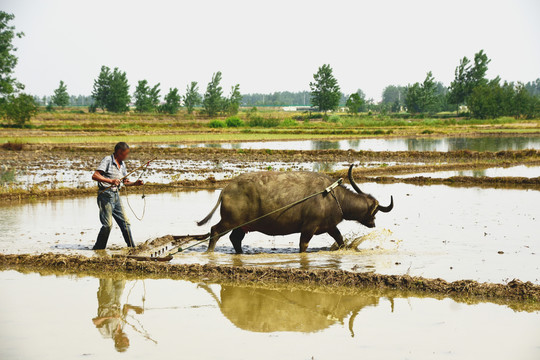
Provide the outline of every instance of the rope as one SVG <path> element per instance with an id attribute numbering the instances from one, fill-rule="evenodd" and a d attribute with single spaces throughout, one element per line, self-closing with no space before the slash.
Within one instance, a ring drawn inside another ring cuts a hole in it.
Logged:
<path id="1" fill-rule="evenodd" d="M 142 194 L 141 198 L 143 199 L 143 207 L 142 214 L 139 218 L 135 212 L 130 204 L 128 194 L 127 186 L 123 186 L 125 189 L 126 201 L 128 205 L 129 208 L 137 220 L 142 221 L 145 215 L 146 207 L 145 182 L 144 184 L 143 182 L 142 189 Z M 142 176 L 146 171 L 148 167 L 148 162 L 143 169 L 143 170 L 135 181 L 135 182 L 141 179 Z"/>
<path id="2" fill-rule="evenodd" d="M 230 229 L 216 235 L 214 237 L 220 238 L 222 236 L 232 231 L 250 224 L 281 211 L 283 211 L 312 198 L 322 194 L 326 194 L 331 193 L 335 197 L 333 193 L 333 189 L 337 186 L 343 182 L 341 178 L 334 183 L 328 187 L 323 190 L 305 197 L 301 199 L 263 215 Z M 167 255 L 173 255 L 186 250 L 194 247 L 204 242 L 209 241 L 212 237 L 210 234 L 208 237 L 193 244 L 183 249 L 179 247 L 176 252 L 168 253 Z M 341 211 L 341 207 L 338 201 L 338 205 Z"/>

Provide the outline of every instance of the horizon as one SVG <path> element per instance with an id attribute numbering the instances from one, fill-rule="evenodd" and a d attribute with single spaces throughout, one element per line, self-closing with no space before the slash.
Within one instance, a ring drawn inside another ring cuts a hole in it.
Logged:
<path id="1" fill-rule="evenodd" d="M 321 2 L 278 2 L 257 6 L 245 1 L 222 2 L 211 1 L 211 5 L 159 1 L 150 8 L 142 2 L 97 2 L 82 4 L 63 0 L 31 2 L 6 0 L 4 10 L 14 14 L 16 30 L 26 36 L 15 41 L 19 62 L 14 73 L 18 80 L 26 85 L 25 92 L 42 97 L 51 95 L 62 79 L 66 84 L 70 95 L 90 95 L 101 66 L 117 67 L 127 73 L 132 95 L 138 80 L 146 79 L 151 84 L 161 83 L 161 96 L 175 86 L 182 94 L 190 81 L 198 81 L 201 94 L 214 72 L 222 71 L 224 94 L 234 84 L 238 83 L 242 94 L 309 91 L 309 82 L 319 66 L 326 63 L 331 65 L 343 93 L 350 94 L 361 88 L 368 99 L 381 100 L 383 88 L 389 85 L 406 85 L 423 81 L 427 72 L 432 70 L 435 80 L 449 86 L 460 59 L 466 56 L 470 59 L 483 48 L 490 59 L 488 78 L 500 76 L 502 80 L 527 83 L 540 77 L 538 66 L 540 62 L 540 25 L 534 17 L 540 12 L 540 3 L 528 0 L 513 2 L 462 1 L 435 5 L 428 1 L 372 3 L 339 1 L 330 6 Z M 326 16 L 321 27 L 320 8 L 324 8 Z"/>

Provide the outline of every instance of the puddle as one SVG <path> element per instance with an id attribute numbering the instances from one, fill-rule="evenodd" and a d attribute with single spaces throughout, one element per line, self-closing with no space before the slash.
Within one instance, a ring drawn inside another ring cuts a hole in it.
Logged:
<path id="1" fill-rule="evenodd" d="M 132 280 L 85 277 L 44 276 L 6 271 L 0 273 L 0 308 L 0 357 L 7 359 L 15 358 L 64 359 L 82 358 L 103 359 L 126 357 L 137 359 L 176 357 L 204 359 L 317 359 L 346 358 L 403 358 L 426 359 L 438 358 L 473 359 L 538 359 L 540 355 L 540 312 L 515 311 L 506 306 L 487 303 L 470 305 L 445 298 L 418 297 L 400 293 L 359 290 L 352 292 L 332 292 L 324 288 L 260 287 L 190 282 L 179 280 Z"/>
<path id="2" fill-rule="evenodd" d="M 515 177 L 534 178 L 540 176 L 540 166 L 534 166 L 518 165 L 520 166 L 504 167 L 497 167 L 485 169 L 450 171 L 444 171 L 420 173 L 416 173 L 401 175 L 392 175 L 393 177 L 400 178 L 407 178 L 420 176 L 434 178 L 446 178 L 456 176 L 483 177 Z"/>
<path id="3" fill-rule="evenodd" d="M 483 136 L 481 137 L 405 138 L 377 138 L 342 140 L 303 140 L 281 141 L 222 143 L 206 143 L 181 145 L 173 144 L 166 144 L 161 147 L 202 147 L 232 149 L 259 149 L 282 150 L 332 150 L 381 151 L 440 151 L 463 150 L 486 151 L 516 150 L 529 149 L 540 149 L 540 136 Z"/>
<path id="4" fill-rule="evenodd" d="M 198 246 L 189 252 L 178 254 L 173 261 L 177 263 L 201 263 L 308 268 L 328 268 L 358 271 L 371 271 L 383 274 L 407 274 L 433 278 L 440 277 L 450 281 L 466 279 L 499 283 L 514 279 L 540 284 L 540 246 L 537 229 L 540 215 L 540 192 L 529 190 L 454 188 L 441 185 L 424 187 L 405 184 L 379 184 L 365 183 L 360 186 L 365 191 L 374 195 L 384 204 L 393 193 L 396 206 L 391 213 L 377 215 L 377 229 L 368 229 L 355 222 L 344 222 L 338 227 L 348 240 L 364 236 L 357 248 L 361 251 L 350 250 L 328 251 L 334 241 L 327 235 L 317 236 L 311 241 L 308 254 L 298 254 L 298 235 L 272 237 L 250 232 L 243 241 L 245 255 L 235 255 L 227 236 L 218 241 L 215 254 L 204 254 L 205 244 Z M 85 197 L 0 206 L 0 253 L 40 253 L 44 252 L 94 254 L 89 249 L 93 244 L 99 228 L 98 211 L 94 197 Z M 126 209 L 132 221 L 134 237 L 137 243 L 168 234 L 198 234 L 206 232 L 220 218 L 217 214 L 205 227 L 197 227 L 195 223 L 208 213 L 219 196 L 219 191 L 185 191 L 148 195 L 145 219 L 141 223 Z M 108 245 L 118 248 L 124 245 L 120 232 L 115 225 Z M 139 195 L 130 195 L 130 203 L 139 216 L 142 211 L 142 201 Z"/>

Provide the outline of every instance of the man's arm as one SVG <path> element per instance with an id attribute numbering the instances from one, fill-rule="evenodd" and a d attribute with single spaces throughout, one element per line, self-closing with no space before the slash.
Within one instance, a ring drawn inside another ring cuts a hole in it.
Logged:
<path id="1" fill-rule="evenodd" d="M 120 185 L 121 182 L 120 179 L 111 179 L 107 178 L 102 175 L 101 171 L 97 170 L 96 170 L 92 176 L 92 180 L 96 181 L 110 184 L 114 186 L 116 186 Z"/>

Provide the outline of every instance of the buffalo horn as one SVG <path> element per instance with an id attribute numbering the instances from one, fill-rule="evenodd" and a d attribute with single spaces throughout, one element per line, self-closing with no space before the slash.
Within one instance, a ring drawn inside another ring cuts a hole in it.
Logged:
<path id="1" fill-rule="evenodd" d="M 354 166 L 354 164 L 351 164 L 348 171 L 348 175 L 349 181 L 354 190 L 359 194 L 363 194 L 363 193 L 359 188 L 355 182 L 352 175 L 352 170 Z"/>

